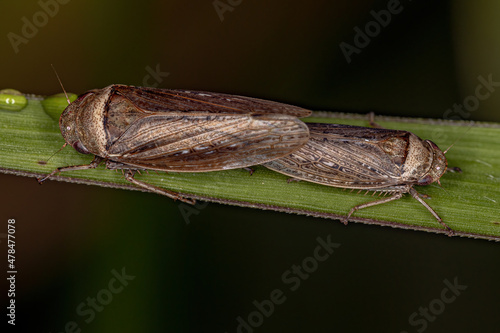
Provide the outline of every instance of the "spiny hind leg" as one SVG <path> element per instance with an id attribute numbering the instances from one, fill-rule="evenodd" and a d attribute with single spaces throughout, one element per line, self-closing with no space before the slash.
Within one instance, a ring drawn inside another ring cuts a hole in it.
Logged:
<path id="1" fill-rule="evenodd" d="M 43 177 L 40 178 L 36 178 L 40 185 L 41 184 L 48 179 L 59 173 L 67 171 L 82 170 L 89 169 L 93 169 L 97 167 L 104 159 L 98 156 L 95 156 L 91 163 L 86 165 L 80 165 L 61 167 L 56 169 L 49 174 Z"/>
<path id="2" fill-rule="evenodd" d="M 146 189 L 157 194 L 163 195 L 176 200 L 190 204 L 194 205 L 197 202 L 193 199 L 189 199 L 184 197 L 178 193 L 172 191 L 157 187 L 153 185 L 134 179 L 135 171 L 133 170 L 127 170 L 124 175 L 126 180 L 127 180 L 139 187 L 145 188 Z"/>
<path id="3" fill-rule="evenodd" d="M 409 192 L 409 193 L 425 207 L 426 207 L 431 214 L 436 218 L 441 225 L 447 229 L 448 233 L 449 237 L 450 236 L 454 235 L 454 231 L 444 223 L 438 214 L 421 198 L 420 198 L 419 194 L 415 189 L 411 188 L 410 187 Z"/>
<path id="4" fill-rule="evenodd" d="M 399 199 L 403 196 L 403 192 L 396 192 L 391 196 L 382 198 L 382 199 L 377 200 L 358 205 L 352 208 L 347 216 L 341 220 L 343 223 L 347 225 L 349 219 L 354 212 L 361 209 L 377 205 L 382 204 Z"/>

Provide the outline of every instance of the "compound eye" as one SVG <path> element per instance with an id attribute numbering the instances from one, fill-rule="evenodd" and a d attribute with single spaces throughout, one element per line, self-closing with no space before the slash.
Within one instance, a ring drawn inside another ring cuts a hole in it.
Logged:
<path id="1" fill-rule="evenodd" d="M 418 180 L 417 185 L 428 185 L 432 183 L 433 182 L 433 178 L 429 175 L 426 175 L 426 176 Z"/>
<path id="2" fill-rule="evenodd" d="M 72 145 L 74 149 L 83 154 L 90 154 L 90 153 L 87 149 L 80 141 L 77 141 Z"/>

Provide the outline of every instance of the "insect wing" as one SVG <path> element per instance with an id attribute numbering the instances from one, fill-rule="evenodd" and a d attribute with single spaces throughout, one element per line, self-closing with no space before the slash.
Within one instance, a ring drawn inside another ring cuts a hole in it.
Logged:
<path id="1" fill-rule="evenodd" d="M 311 111 L 303 108 L 276 102 L 241 96 L 218 93 L 184 90 L 175 90 L 119 85 L 115 85 L 113 90 L 115 94 L 121 95 L 128 99 L 141 110 L 153 112 L 174 112 L 194 113 L 201 112 L 209 114 L 219 114 L 223 113 L 234 114 L 284 114 L 294 116 L 300 118 L 309 116 Z"/>
<path id="2" fill-rule="evenodd" d="M 234 107 L 218 106 L 216 111 L 212 103 L 183 97 L 171 99 L 165 97 L 165 90 L 154 89 L 152 94 L 125 89 L 132 94 L 125 94 L 120 90 L 111 95 L 106 117 L 107 121 L 106 128 L 108 137 L 107 158 L 113 161 L 141 168 L 181 172 L 199 172 L 246 167 L 258 164 L 287 155 L 304 145 L 309 137 L 307 126 L 294 116 L 273 112 L 280 109 L 275 107 L 252 109 L 255 105 L 252 98 L 250 105 Z M 238 100 L 241 105 L 246 98 L 236 96 L 224 95 Z M 195 97 L 206 93 L 195 92 Z M 164 98 L 157 98 L 159 93 Z M 281 103 L 268 102 L 274 105 Z"/>
<path id="3" fill-rule="evenodd" d="M 303 180 L 337 187 L 350 188 L 383 188 L 400 184 L 400 180 L 402 172 L 401 166 L 404 161 L 409 132 L 333 124 L 315 124 L 308 124 L 310 132 L 310 140 L 305 146 L 288 156 L 263 164 L 270 169 Z"/>

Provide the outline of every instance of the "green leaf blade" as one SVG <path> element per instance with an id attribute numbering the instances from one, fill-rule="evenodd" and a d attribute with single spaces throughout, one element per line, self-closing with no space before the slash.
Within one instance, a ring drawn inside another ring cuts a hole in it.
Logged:
<path id="1" fill-rule="evenodd" d="M 461 168 L 463 173 L 446 173 L 441 179 L 442 188 L 437 185 L 415 187 L 418 192 L 430 196 L 426 201 L 443 219 L 446 223 L 460 235 L 489 239 L 500 240 L 500 132 L 500 124 L 490 123 L 478 123 L 463 136 L 469 126 L 469 122 L 377 117 L 377 122 L 387 128 L 408 130 L 422 138 L 431 140 L 444 150 L 460 138 L 447 154 L 448 166 Z M 347 214 L 352 207 L 378 198 L 378 193 L 359 194 L 355 191 L 346 190 L 305 182 L 287 182 L 287 177 L 257 165 L 252 176 L 245 170 L 232 170 L 202 173 L 143 173 L 135 178 L 154 185 L 189 195 L 195 198 L 214 202 L 316 216 L 334 219 Z M 64 144 L 54 114 L 61 113 L 66 104 L 56 99 L 49 115 L 44 111 L 47 105 L 41 97 L 27 96 L 27 106 L 20 111 L 0 110 L 0 172 L 36 177 L 48 174 L 58 167 L 91 163 L 92 156 L 80 154 L 69 146 L 52 157 L 47 164 L 42 164 Z M 422 205 L 407 194 L 404 198 L 389 203 L 360 210 L 354 213 L 351 220 L 366 223 L 445 233 L 444 229 Z M 120 172 L 114 172 L 101 166 L 97 169 L 66 172 L 52 179 L 63 181 L 137 190 L 135 186 L 126 181 Z M 305 121 L 312 122 L 326 122 L 368 126 L 367 117 L 362 115 L 318 112 Z"/>

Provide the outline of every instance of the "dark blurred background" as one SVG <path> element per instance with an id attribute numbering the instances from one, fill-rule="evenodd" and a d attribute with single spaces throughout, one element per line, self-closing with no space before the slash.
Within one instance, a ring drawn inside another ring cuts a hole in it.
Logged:
<path id="1" fill-rule="evenodd" d="M 33 329 L 42 332 L 267 332 L 498 332 L 500 245 L 491 242 L 355 224 L 346 227 L 337 221 L 211 204 L 188 210 L 169 199 L 150 194 L 52 182 L 39 186 L 34 179 L 0 175 L 1 237 L 5 237 L 7 218 L 16 218 L 18 280 L 16 298 L 18 331 Z M 224 92 L 276 100 L 317 110 L 375 111 L 387 115 L 493 121 L 499 121 L 500 94 L 494 91 L 469 113 L 445 112 L 474 94 L 482 76 L 500 82 L 500 4 L 492 1 L 281 1 L 212 0 L 204 1 L 9 1 L 2 1 L 1 18 L 0 88 L 15 88 L 25 93 L 48 95 L 62 91 L 49 64 L 55 66 L 67 91 L 78 93 L 115 83 Z M 312 260 L 319 237 L 341 245 L 323 261 Z M 293 265 L 303 265 L 310 273 L 293 271 Z M 3 278 L 1 295 L 5 301 L 7 286 Z M 359 37 L 358 31 L 367 29 L 369 35 Z M 2 249 L 6 253 L 5 238 L 0 238 Z M 2 321 L 7 304 L 3 300 Z"/>

